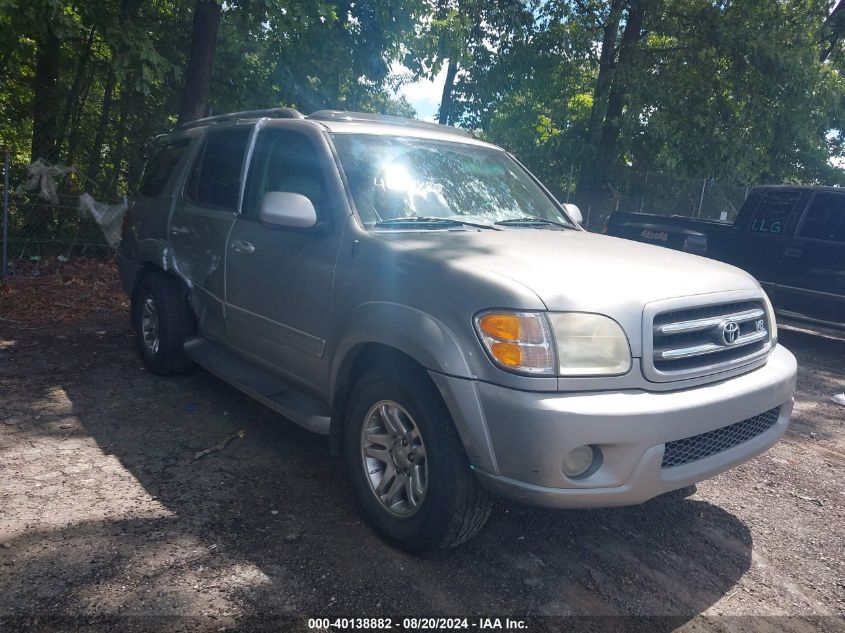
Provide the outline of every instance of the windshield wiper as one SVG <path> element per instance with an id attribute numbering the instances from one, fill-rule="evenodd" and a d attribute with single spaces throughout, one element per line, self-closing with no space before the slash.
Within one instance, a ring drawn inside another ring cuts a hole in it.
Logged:
<path id="1" fill-rule="evenodd" d="M 496 225 L 507 226 L 523 226 L 527 227 L 538 226 L 545 226 L 550 225 L 565 228 L 572 228 L 569 225 L 551 220 L 535 217 L 524 217 L 520 218 L 516 218 L 503 220 L 495 222 Z"/>
<path id="2" fill-rule="evenodd" d="M 491 225 L 460 220 L 449 218 L 443 218 L 419 216 L 388 219 L 378 222 L 373 226 L 376 228 L 388 228 L 398 226 L 404 226 L 413 225 L 430 228 L 437 228 L 459 226 L 467 226 L 480 229 L 501 230 L 495 226 Z"/>

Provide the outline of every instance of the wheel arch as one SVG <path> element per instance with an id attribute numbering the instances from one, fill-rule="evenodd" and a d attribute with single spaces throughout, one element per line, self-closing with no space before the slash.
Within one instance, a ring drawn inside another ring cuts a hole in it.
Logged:
<path id="1" fill-rule="evenodd" d="M 183 293 L 183 297 L 190 308 L 189 289 L 186 283 L 170 269 L 164 268 L 157 261 L 141 260 L 137 266 L 134 272 L 129 295 L 130 297 L 130 319 L 133 327 L 137 326 L 135 303 L 137 299 L 139 290 L 144 278 L 151 274 L 158 273 L 163 273 L 176 282 L 176 283 Z"/>
<path id="2" fill-rule="evenodd" d="M 347 350 L 333 375 L 333 383 L 331 409 L 331 422 L 329 436 L 331 453 L 339 456 L 342 452 L 346 411 L 352 386 L 356 378 L 370 367 L 378 365 L 396 364 L 408 369 L 425 372 L 425 367 L 411 355 L 383 342 L 365 341 L 356 344 Z"/>
<path id="3" fill-rule="evenodd" d="M 412 359 L 425 369 L 454 376 L 471 377 L 475 376 L 460 339 L 446 323 L 425 312 L 409 306 L 388 302 L 369 302 L 356 307 L 344 320 L 343 326 L 338 336 L 334 337 L 337 342 L 334 350 L 329 379 L 329 390 L 333 399 L 343 368 L 349 368 L 349 356 L 360 352 L 362 345 L 375 344 L 394 349 Z"/>
<path id="4" fill-rule="evenodd" d="M 375 363 L 393 363 L 425 373 L 446 406 L 471 462 L 491 472 L 498 472 L 487 427 L 475 386 L 474 375 L 459 339 L 444 323 L 420 311 L 395 304 L 367 304 L 349 317 L 346 337 L 342 337 L 333 358 L 330 380 L 331 407 L 330 450 L 335 456 L 342 452 L 346 412 L 351 388 L 357 375 Z"/>

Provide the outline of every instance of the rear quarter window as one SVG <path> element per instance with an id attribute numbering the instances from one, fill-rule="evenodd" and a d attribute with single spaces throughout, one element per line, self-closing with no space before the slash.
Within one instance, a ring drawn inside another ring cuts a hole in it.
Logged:
<path id="1" fill-rule="evenodd" d="M 152 154 L 145 167 L 138 191 L 140 195 L 147 197 L 156 197 L 161 194 L 171 175 L 190 144 L 190 138 L 185 138 L 170 142 L 158 147 Z"/>
<path id="2" fill-rule="evenodd" d="M 767 192 L 763 194 L 752 219 L 749 229 L 750 232 L 774 235 L 782 235 L 786 228 L 791 214 L 800 198 L 800 192 L 792 191 L 788 192 Z"/>
<path id="3" fill-rule="evenodd" d="M 803 238 L 839 242 L 845 242 L 845 193 L 817 192 L 810 205 L 801 226 L 799 237 Z"/>

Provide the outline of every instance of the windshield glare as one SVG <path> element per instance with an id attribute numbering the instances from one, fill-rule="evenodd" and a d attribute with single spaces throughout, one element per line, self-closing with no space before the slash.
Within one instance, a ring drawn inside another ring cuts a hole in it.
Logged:
<path id="1" fill-rule="evenodd" d="M 351 134 L 334 134 L 333 138 L 353 199 L 362 220 L 369 228 L 381 222 L 412 217 L 450 219 L 491 225 L 499 221 L 533 218 L 571 225 L 551 200 L 522 168 L 502 150 L 457 143 L 415 138 Z"/>

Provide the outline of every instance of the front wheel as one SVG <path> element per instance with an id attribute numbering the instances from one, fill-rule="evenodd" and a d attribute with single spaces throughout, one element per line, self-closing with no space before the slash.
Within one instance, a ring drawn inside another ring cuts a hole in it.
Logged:
<path id="1" fill-rule="evenodd" d="M 411 370 L 400 372 L 382 370 L 368 373 L 355 383 L 346 418 L 345 453 L 350 480 L 365 517 L 388 542 L 407 551 L 418 551 L 433 547 L 452 547 L 467 541 L 483 527 L 492 509 L 490 497 L 472 473 L 448 411 L 435 387 L 422 371 Z"/>

